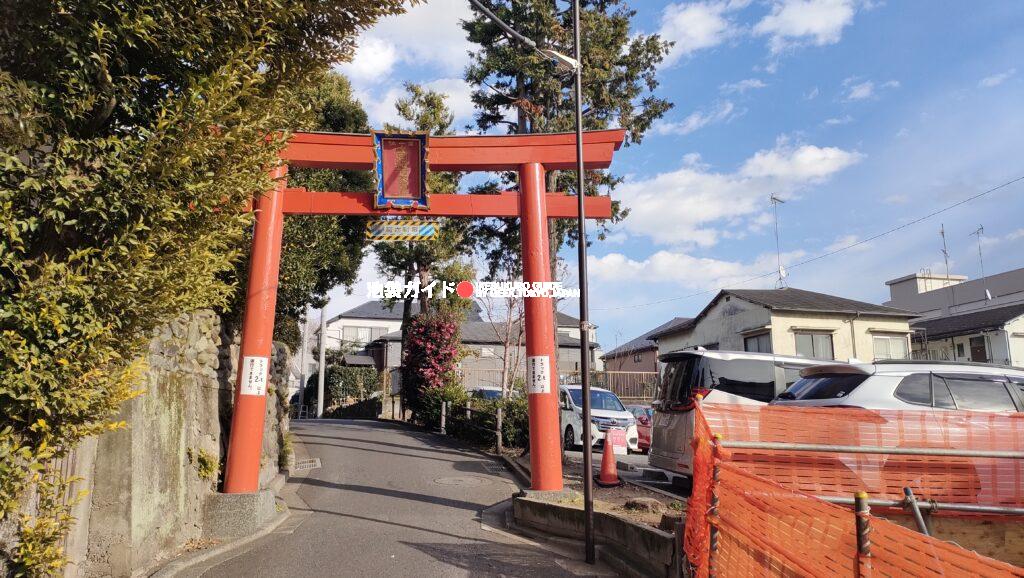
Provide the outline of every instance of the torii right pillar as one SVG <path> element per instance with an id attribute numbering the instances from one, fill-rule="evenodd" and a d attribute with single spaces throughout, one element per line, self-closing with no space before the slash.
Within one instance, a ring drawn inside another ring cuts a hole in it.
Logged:
<path id="1" fill-rule="evenodd" d="M 533 490 L 559 490 L 563 488 L 560 439 L 560 430 L 553 308 L 552 297 L 536 297 L 524 297 L 527 368 L 526 375 L 529 410 L 531 485 Z M 519 166 L 522 257 L 524 283 L 551 282 L 549 257 L 548 222 L 545 188 L 544 167 L 539 163 L 527 163 Z"/>

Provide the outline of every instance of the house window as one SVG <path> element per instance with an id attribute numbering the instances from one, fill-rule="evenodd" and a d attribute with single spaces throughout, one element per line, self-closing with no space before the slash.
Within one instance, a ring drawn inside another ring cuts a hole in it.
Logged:
<path id="1" fill-rule="evenodd" d="M 962 343 L 957 343 L 956 346 L 956 355 L 959 359 L 966 356 L 965 351 L 964 344 Z"/>
<path id="2" fill-rule="evenodd" d="M 641 353 L 635 353 L 633 357 L 633 361 L 637 363 L 641 362 L 643 357 Z"/>
<path id="3" fill-rule="evenodd" d="M 874 357 L 877 360 L 892 359 L 907 359 L 909 355 L 906 337 L 901 335 L 873 335 L 873 343 Z"/>
<path id="4" fill-rule="evenodd" d="M 481 347 L 480 353 L 481 357 L 495 357 L 495 353 L 494 348 L 488 347 Z"/>
<path id="5" fill-rule="evenodd" d="M 750 352 L 772 353 L 771 337 L 770 333 L 763 333 L 761 334 L 744 338 L 744 350 Z"/>
<path id="6" fill-rule="evenodd" d="M 796 351 L 798 355 L 814 359 L 829 360 L 834 359 L 833 343 L 831 333 L 798 333 L 795 335 L 796 343 Z"/>

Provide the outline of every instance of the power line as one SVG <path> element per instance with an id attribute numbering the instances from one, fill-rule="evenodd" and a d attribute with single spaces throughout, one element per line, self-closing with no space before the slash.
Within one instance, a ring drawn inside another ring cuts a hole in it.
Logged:
<path id="1" fill-rule="evenodd" d="M 789 269 L 815 262 L 870 242 L 924 221 L 938 215 L 1024 180 L 1024 176 L 1019 176 L 1006 182 L 910 221 L 869 237 L 790 265 Z M 627 305 L 616 307 L 592 308 L 596 310 L 605 311 L 627 309 L 642 307 L 687 299 L 718 291 L 723 288 L 714 288 L 700 291 L 686 295 L 668 298 L 639 304 Z M 778 271 L 772 271 L 746 279 L 734 285 L 738 286 L 776 275 Z"/>

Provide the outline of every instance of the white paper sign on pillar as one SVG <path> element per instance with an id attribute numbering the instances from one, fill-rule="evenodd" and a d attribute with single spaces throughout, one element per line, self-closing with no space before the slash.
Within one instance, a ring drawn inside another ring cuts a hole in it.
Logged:
<path id="1" fill-rule="evenodd" d="M 242 366 L 241 378 L 239 383 L 241 395 L 255 395 L 262 396 L 266 394 L 268 372 L 269 358 L 260 356 L 244 356 Z"/>
<path id="2" fill-rule="evenodd" d="M 527 359 L 527 390 L 528 394 L 541 394 L 550 393 L 551 389 L 551 379 L 550 356 L 546 355 L 539 356 L 529 356 Z"/>

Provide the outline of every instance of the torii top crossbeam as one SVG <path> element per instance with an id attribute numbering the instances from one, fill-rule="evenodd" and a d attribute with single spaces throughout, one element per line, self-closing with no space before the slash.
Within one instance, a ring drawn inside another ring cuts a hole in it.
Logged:
<path id="1" fill-rule="evenodd" d="M 501 136 L 446 136 L 430 138 L 429 171 L 436 172 L 518 171 L 522 165 L 539 162 L 545 170 L 576 169 L 575 133 L 556 133 L 552 134 Z M 520 213 L 520 193 L 505 193 L 493 195 L 431 195 L 431 209 L 412 213 L 404 209 L 374 209 L 371 196 L 364 193 L 316 192 L 290 188 L 285 190 L 283 210 L 285 214 L 414 215 L 445 217 L 517 217 Z M 376 159 L 371 135 L 300 132 L 293 135 L 281 155 L 290 167 L 356 170 L 371 170 Z M 611 164 L 613 153 L 621 147 L 624 137 L 624 129 L 588 132 L 584 134 L 585 167 L 589 169 L 607 168 Z M 577 200 L 572 196 L 552 194 L 546 198 L 547 218 L 575 218 L 577 213 Z M 607 219 L 612 215 L 610 198 L 598 196 L 586 198 L 586 218 Z"/>
<path id="2" fill-rule="evenodd" d="M 401 209 L 375 206 L 377 195 L 371 192 L 323 192 L 287 187 L 287 167 L 359 170 L 401 166 L 401 161 L 388 165 L 386 153 L 378 159 L 373 135 L 298 132 L 292 135 L 280 156 L 284 163 L 270 170 L 276 186 L 254 202 L 256 212 L 235 399 L 223 490 L 228 493 L 258 492 L 267 385 L 272 344 L 284 217 L 288 214 L 323 214 L 377 216 L 394 215 L 440 217 L 520 217 L 524 282 L 539 283 L 550 282 L 548 218 L 576 218 L 578 197 L 545 191 L 544 171 L 576 168 L 576 134 L 500 135 L 429 137 L 428 163 L 420 163 L 421 170 L 466 172 L 483 171 L 517 171 L 520 191 L 495 194 L 427 194 L 425 206 Z M 558 398 L 558 372 L 551 297 L 524 298 L 532 487 L 536 490 L 560 490 L 562 485 Z M 587 169 L 609 168 L 614 152 L 623 145 L 624 130 L 607 130 L 584 133 L 584 164 Z M 584 199 L 585 218 L 606 219 L 612 216 L 611 199 L 598 196 Z M 408 176 L 422 185 L 423 172 Z"/>

